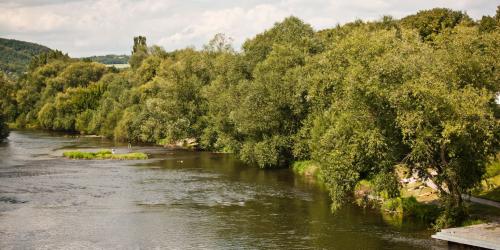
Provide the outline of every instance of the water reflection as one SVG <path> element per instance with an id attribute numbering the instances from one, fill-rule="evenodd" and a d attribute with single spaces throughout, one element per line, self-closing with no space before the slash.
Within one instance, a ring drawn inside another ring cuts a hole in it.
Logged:
<path id="1" fill-rule="evenodd" d="M 132 249 L 143 248 L 169 248 L 184 249 L 195 248 L 222 249 L 255 248 L 278 249 L 425 249 L 439 246 L 429 239 L 430 232 L 417 224 L 405 223 L 403 228 L 387 224 L 381 215 L 373 211 L 348 206 L 334 215 L 330 212 L 328 194 L 319 187 L 285 169 L 277 170 L 262 170 L 244 165 L 231 155 L 202 152 L 168 151 L 162 148 L 143 146 L 134 149 L 147 152 L 154 158 L 143 161 L 78 161 L 60 158 L 63 150 L 75 148 L 99 148 L 114 147 L 119 150 L 128 146 L 101 139 L 38 132 L 18 131 L 11 134 L 8 142 L 0 145 L 0 249 L 44 248 L 48 249 L 67 248 L 85 249 L 90 248 Z"/>

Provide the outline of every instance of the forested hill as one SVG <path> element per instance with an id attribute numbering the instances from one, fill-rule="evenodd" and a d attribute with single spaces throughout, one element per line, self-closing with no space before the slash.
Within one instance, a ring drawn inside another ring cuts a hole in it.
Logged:
<path id="1" fill-rule="evenodd" d="M 33 57 L 43 53 L 51 51 L 51 49 L 47 47 L 38 44 L 22 41 L 11 39 L 0 38 L 0 70 L 10 75 L 15 74 L 19 74 L 27 71 L 28 66 L 30 62 Z"/>
<path id="2" fill-rule="evenodd" d="M 109 65 L 116 64 L 127 64 L 129 59 L 129 56 L 127 55 L 120 55 L 108 54 L 110 55 L 99 56 L 95 56 L 83 58 L 82 59 L 105 64 Z"/>

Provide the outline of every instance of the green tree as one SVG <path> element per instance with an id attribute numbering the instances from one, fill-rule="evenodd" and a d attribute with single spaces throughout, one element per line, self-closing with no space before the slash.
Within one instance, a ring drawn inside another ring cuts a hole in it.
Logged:
<path id="1" fill-rule="evenodd" d="M 296 81 L 298 69 L 304 65 L 306 53 L 300 48 L 285 46 L 275 45 L 272 51 L 265 60 L 257 65 L 252 76 L 256 78 L 252 81 L 243 81 L 239 84 L 237 93 L 240 97 L 240 103 L 232 113 L 231 117 L 234 122 L 236 130 L 243 136 L 242 146 L 240 154 L 243 160 L 257 164 L 261 167 L 269 167 L 286 166 L 293 158 L 292 150 L 293 146 L 293 136 L 297 133 L 306 114 L 305 100 Z"/>
<path id="2" fill-rule="evenodd" d="M 246 63 L 242 56 L 230 50 L 226 51 L 221 51 L 214 53 L 210 70 L 210 74 L 214 79 L 208 85 L 204 86 L 201 93 L 203 98 L 207 100 L 207 110 L 205 115 L 202 119 L 207 123 L 204 129 L 200 142 L 204 148 L 211 150 L 237 153 L 241 145 L 240 139 L 242 135 L 236 130 L 235 124 L 230 114 L 240 105 L 240 99 L 238 96 L 238 84 L 243 80 L 249 77 L 246 71 Z"/>
<path id="3" fill-rule="evenodd" d="M 142 36 L 136 36 L 138 37 L 134 37 L 134 43 L 131 56 L 129 60 L 129 64 L 130 64 L 132 68 L 138 68 L 141 64 L 144 59 L 148 56 L 148 48 L 146 42 L 146 37 Z"/>
<path id="4" fill-rule="evenodd" d="M 427 41 L 432 40 L 434 36 L 448 29 L 454 28 L 456 26 L 461 23 L 472 24 L 472 20 L 467 14 L 460 11 L 455 11 L 450 9 L 442 8 L 435 8 L 430 10 L 419 11 L 417 14 L 408 16 L 402 19 L 401 20 L 402 25 L 406 27 L 411 28 L 417 29 L 422 40 Z"/>
<path id="5" fill-rule="evenodd" d="M 15 107 L 13 97 L 13 87 L 9 79 L 4 76 L 2 72 L 0 72 L 0 143 L 4 139 L 9 135 L 9 130 L 7 124 L 8 119 L 12 120 L 15 115 Z"/>
<path id="6" fill-rule="evenodd" d="M 479 31 L 482 32 L 490 32 L 494 31 L 497 27 L 498 23 L 496 19 L 495 21 L 495 18 L 488 16 L 483 16 L 480 21 L 479 24 Z"/>
<path id="7" fill-rule="evenodd" d="M 295 47 L 299 47 L 305 49 L 307 53 L 316 53 L 320 51 L 321 47 L 315 37 L 313 28 L 296 17 L 291 16 L 276 24 L 271 29 L 259 34 L 255 37 L 246 41 L 243 45 L 243 48 L 245 59 L 248 63 L 249 67 L 249 72 L 251 72 L 258 62 L 263 61 L 272 50 L 274 45 L 285 45 Z"/>
<path id="8" fill-rule="evenodd" d="M 401 134 L 395 127 L 396 112 L 390 105 L 389 98 L 391 93 L 403 80 L 404 73 L 412 71 L 409 54 L 404 45 L 411 45 L 411 41 L 397 40 L 392 30 L 368 31 L 362 27 L 350 33 L 315 64 L 319 66 L 313 74 L 312 79 L 305 79 L 330 84 L 317 87 L 311 84 L 310 99 L 317 106 L 313 109 L 312 124 L 310 131 L 310 142 L 311 158 L 320 163 L 322 172 L 333 201 L 332 208 L 336 209 L 343 205 L 351 196 L 356 183 L 362 179 L 369 179 L 380 174 L 390 177 L 405 148 L 401 141 Z M 337 71 L 328 71 L 333 64 Z M 323 93 L 330 93 L 330 96 L 322 96 Z"/>

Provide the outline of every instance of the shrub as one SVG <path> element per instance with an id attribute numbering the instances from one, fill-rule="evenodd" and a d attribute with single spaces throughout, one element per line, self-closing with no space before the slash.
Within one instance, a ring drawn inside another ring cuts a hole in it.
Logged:
<path id="1" fill-rule="evenodd" d="M 386 211 L 394 214 L 403 218 L 413 218 L 418 219 L 422 221 L 429 222 L 435 221 L 440 211 L 436 205 L 420 203 L 413 197 L 403 198 L 399 197 L 397 198 L 389 199 L 383 203 L 382 208 Z"/>

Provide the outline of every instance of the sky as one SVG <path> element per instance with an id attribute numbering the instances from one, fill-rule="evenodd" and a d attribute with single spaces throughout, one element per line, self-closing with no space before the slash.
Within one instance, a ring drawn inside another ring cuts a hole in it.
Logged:
<path id="1" fill-rule="evenodd" d="M 376 20 L 387 14 L 399 18 L 415 13 L 419 10 L 442 7 L 465 11 L 474 19 L 478 19 L 485 15 L 494 15 L 500 0 L 284 0 L 275 1 L 253 0 L 186 0 L 182 1 L 176 0 L 0 0 L 0 37 L 34 42 L 65 52 L 74 57 L 111 54 L 130 54 L 134 36 L 143 35 L 147 37 L 148 45 L 160 45 L 168 51 L 193 46 L 199 49 L 218 33 L 223 33 L 232 38 L 234 47 L 238 50 L 244 41 L 272 27 L 274 23 L 282 20 L 289 15 L 297 16 L 317 30 L 331 27 L 358 19 L 367 20 Z"/>

